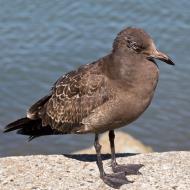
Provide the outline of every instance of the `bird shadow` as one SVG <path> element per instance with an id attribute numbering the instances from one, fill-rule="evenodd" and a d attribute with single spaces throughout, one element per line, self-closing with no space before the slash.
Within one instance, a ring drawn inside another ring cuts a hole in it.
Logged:
<path id="1" fill-rule="evenodd" d="M 87 162 L 93 162 L 97 160 L 97 158 L 96 154 L 64 154 L 62 155 L 68 158 L 77 160 Z M 127 157 L 137 155 L 137 153 L 120 153 L 116 154 L 117 159 L 119 157 Z M 102 158 L 102 160 L 107 160 L 111 158 L 111 155 L 109 154 L 101 154 Z"/>

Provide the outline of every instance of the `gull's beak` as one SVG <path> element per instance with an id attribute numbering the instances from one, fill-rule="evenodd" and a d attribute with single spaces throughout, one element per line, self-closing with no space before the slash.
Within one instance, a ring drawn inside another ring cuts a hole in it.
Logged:
<path id="1" fill-rule="evenodd" d="M 161 52 L 157 50 L 155 50 L 149 57 L 148 55 L 148 59 L 158 59 L 166 63 L 171 65 L 175 65 L 175 64 L 171 59 L 169 56 L 164 53 Z"/>

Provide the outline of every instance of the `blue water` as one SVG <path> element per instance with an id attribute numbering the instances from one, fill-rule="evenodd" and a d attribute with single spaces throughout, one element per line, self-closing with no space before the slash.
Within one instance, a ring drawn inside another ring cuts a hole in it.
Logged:
<path id="1" fill-rule="evenodd" d="M 152 36 L 159 49 L 169 54 L 175 62 L 176 66 L 172 67 L 161 62 L 158 62 L 160 69 L 160 79 L 155 96 L 151 105 L 141 118 L 132 124 L 122 130 L 126 131 L 142 141 L 146 144 L 153 147 L 157 151 L 180 150 L 190 150 L 190 58 L 189 54 L 190 50 L 190 1 L 186 0 L 151 1 L 151 0 L 144 1 L 136 0 L 126 1 L 122 0 L 114 1 L 86 0 L 80 1 L 68 0 L 60 1 L 56 0 L 52 1 L 48 0 L 22 0 L 6 1 L 0 0 L 0 95 L 0 156 L 11 155 L 66 153 L 86 147 L 91 145 L 93 141 L 93 135 L 85 135 L 79 136 L 75 135 L 44 137 L 35 140 L 30 143 L 26 142 L 26 137 L 20 136 L 14 133 L 6 134 L 1 133 L 4 125 L 25 115 L 26 109 L 39 98 L 47 93 L 56 79 L 61 75 L 79 66 L 93 61 L 101 57 L 110 52 L 113 40 L 118 32 L 126 26 L 135 26 L 143 28 Z"/>

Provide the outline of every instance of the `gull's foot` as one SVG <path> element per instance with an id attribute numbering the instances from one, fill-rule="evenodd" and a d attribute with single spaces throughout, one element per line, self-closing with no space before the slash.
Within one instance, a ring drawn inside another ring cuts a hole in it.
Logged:
<path id="1" fill-rule="evenodd" d="M 101 177 L 104 182 L 105 183 L 109 186 L 113 188 L 118 189 L 124 184 L 133 183 L 133 181 L 129 181 L 126 177 L 124 172 L 118 172 L 120 173 L 106 174 L 102 177 Z"/>
<path id="2" fill-rule="evenodd" d="M 126 174 L 124 175 L 139 175 L 142 173 L 138 171 L 140 170 L 139 169 L 145 165 L 139 164 L 132 164 L 124 165 L 120 165 L 116 163 L 114 164 L 112 164 L 112 169 L 114 173 L 123 172 Z"/>

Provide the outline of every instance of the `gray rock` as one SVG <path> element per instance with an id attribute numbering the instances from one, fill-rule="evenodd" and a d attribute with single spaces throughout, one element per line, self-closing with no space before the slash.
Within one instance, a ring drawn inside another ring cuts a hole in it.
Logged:
<path id="1" fill-rule="evenodd" d="M 99 175 L 95 160 L 96 159 L 95 155 L 39 155 L 35 156 L 28 156 L 10 157 L 0 158 L 0 190 L 10 190 L 14 189 L 19 190 L 27 190 L 31 189 L 40 190 L 94 190 L 110 190 L 111 188 L 105 185 L 99 177 Z M 146 165 L 140 170 L 143 175 L 133 176 L 135 175 L 128 176 L 128 180 L 134 180 L 134 183 L 122 186 L 120 189 L 135 190 L 152 190 L 156 189 L 163 190 L 188 190 L 190 187 L 190 152 L 167 152 L 163 153 L 154 153 L 142 154 L 131 156 L 127 154 L 119 154 L 118 162 L 125 164 L 128 163 L 140 163 Z M 105 158 L 104 163 L 106 171 L 110 172 L 109 159 Z"/>

